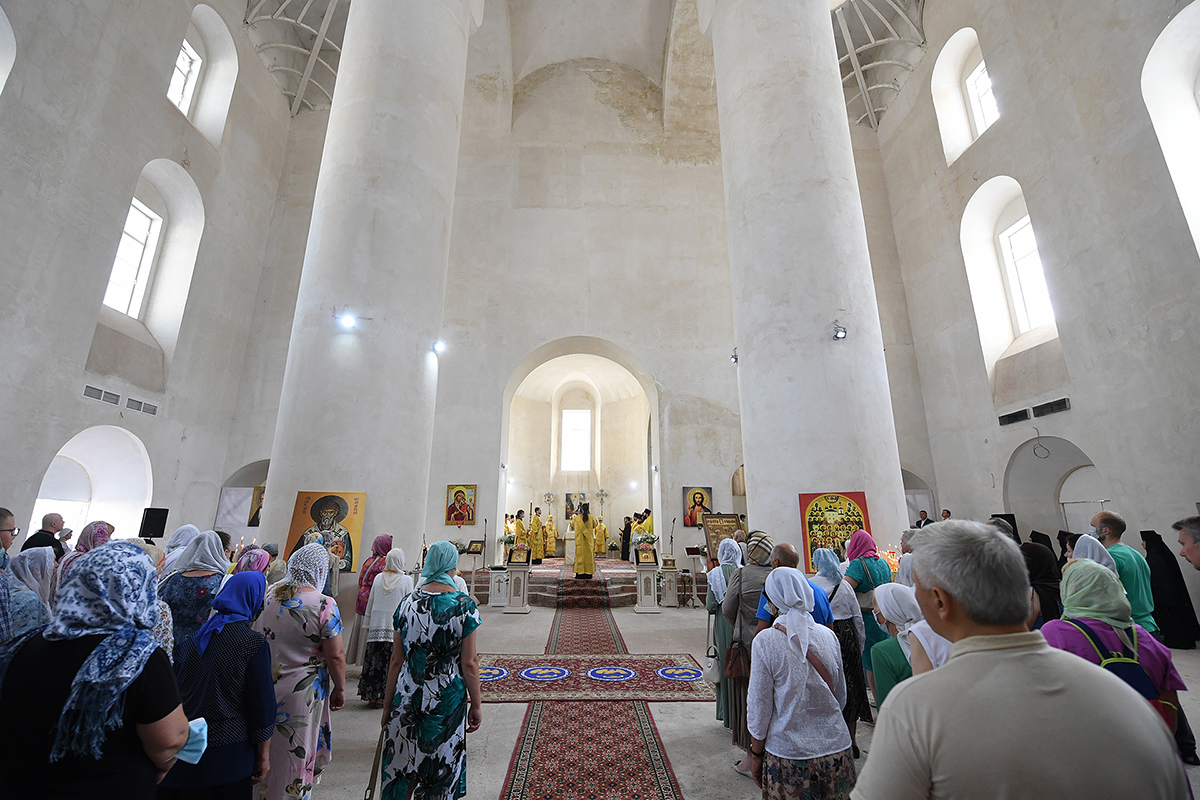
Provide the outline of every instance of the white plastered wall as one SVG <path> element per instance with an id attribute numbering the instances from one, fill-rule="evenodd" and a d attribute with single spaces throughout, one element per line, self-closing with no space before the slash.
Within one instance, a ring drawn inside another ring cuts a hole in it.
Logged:
<path id="1" fill-rule="evenodd" d="M 1196 456 L 1200 427 L 1193 405 L 1200 333 L 1190 321 L 1200 288 L 1200 263 L 1141 94 L 1142 65 L 1169 17 L 1161 5 L 1112 0 L 1087 3 L 1014 4 L 997 0 L 940 0 L 927 4 L 924 17 L 930 50 L 882 121 L 879 139 L 924 398 L 940 503 L 959 517 L 981 518 L 1003 507 L 1003 478 L 1011 454 L 1034 434 L 1030 423 L 999 427 L 997 413 L 1068 395 L 1072 410 L 1035 420 L 1043 436 L 1063 437 L 1088 455 L 1111 488 L 1112 509 L 1124 515 L 1131 530 L 1153 528 L 1165 534 L 1174 520 L 1193 514 L 1200 491 Z M 999 174 L 1018 180 L 1035 225 L 1069 380 L 1042 395 L 1030 380 L 1021 399 L 1006 395 L 1006 408 L 998 409 L 991 392 L 959 239 L 963 211 L 979 185 Z M 951 35 L 969 25 L 977 30 L 1003 116 L 947 168 L 929 86 L 935 57 Z M 1200 597 L 1200 573 L 1183 569 L 1196 597 Z M 1103 43 L 1104 58 L 1096 58 L 1096 43 Z"/>
<path id="2" fill-rule="evenodd" d="M 166 99 L 166 87 L 193 8 L 190 3 L 136 4 L 107 1 L 73 5 L 69 14 L 51 3 L 6 3 L 17 44 L 17 57 L 0 99 L 0 236 L 6 244 L 0 255 L 0 413 L 5 451 L 15 455 L 0 466 L 1 503 L 28 519 L 44 474 L 59 449 L 77 433 L 98 424 L 127 429 L 144 443 L 153 471 L 153 505 L 171 508 L 170 528 L 186 521 L 208 526 L 213 520 L 270 213 L 288 131 L 287 105 L 244 36 L 234 36 L 240 67 L 221 147 L 216 147 Z M 206 220 L 164 392 L 136 388 L 118 375 L 87 374 L 85 364 L 129 202 L 144 166 L 161 157 L 184 167 L 205 201 Z M 236 0 L 215 0 L 211 6 L 235 32 L 246 9 Z M 81 397 L 85 381 L 122 395 L 121 408 Z M 155 418 L 124 410 L 124 398 L 129 394 L 160 406 Z"/>

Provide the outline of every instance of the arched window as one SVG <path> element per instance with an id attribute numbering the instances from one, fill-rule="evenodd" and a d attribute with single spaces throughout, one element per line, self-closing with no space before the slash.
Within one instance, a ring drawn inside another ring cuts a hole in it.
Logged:
<path id="1" fill-rule="evenodd" d="M 195 7 L 177 57 L 167 92 L 168 99 L 181 111 L 214 146 L 220 145 L 238 71 L 236 46 L 228 28 L 218 13 L 210 6 L 201 4 Z"/>
<path id="2" fill-rule="evenodd" d="M 0 7 L 0 93 L 2 93 L 16 58 L 16 44 L 14 32 L 4 10 Z"/>
<path id="3" fill-rule="evenodd" d="M 1200 139 L 1200 4 L 1194 3 L 1182 10 L 1164 30 L 1151 49 L 1144 66 L 1141 79 L 1143 96 L 1195 243 L 1200 250 L 1200 149 L 1195 145 Z"/>
<path id="4" fill-rule="evenodd" d="M 127 215 L 103 302 L 109 308 L 142 321 L 169 359 L 173 354 L 204 225 L 204 209 L 200 193 L 187 171 L 174 162 L 159 158 L 149 163 L 142 171 Z"/>
<path id="5" fill-rule="evenodd" d="M 931 82 L 932 96 L 948 166 L 952 163 L 1001 116 L 976 32 L 973 28 L 964 28 L 956 33 L 946 42 L 934 66 Z"/>
<path id="6" fill-rule="evenodd" d="M 1034 228 L 1019 183 L 1009 176 L 998 176 L 983 184 L 967 204 L 961 226 L 961 245 L 985 359 L 990 374 L 996 362 L 1020 335 L 1040 330 L 1051 338 L 1056 337 L 1053 310 L 1043 271 Z"/>

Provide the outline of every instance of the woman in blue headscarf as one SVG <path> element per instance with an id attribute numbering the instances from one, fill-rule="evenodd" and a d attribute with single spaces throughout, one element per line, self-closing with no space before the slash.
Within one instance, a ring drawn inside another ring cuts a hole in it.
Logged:
<path id="1" fill-rule="evenodd" d="M 161 783 L 157 800 L 194 800 L 199 797 L 250 799 L 253 785 L 263 782 L 269 770 L 269 743 L 275 727 L 276 702 L 272 678 L 270 649 L 263 635 L 249 627 L 262 610 L 266 585 L 264 574 L 251 570 L 231 575 L 212 602 L 213 614 L 192 637 L 182 643 L 176 669 L 185 710 L 189 719 L 205 718 L 209 726 L 207 748 L 197 764 L 178 763 Z"/>
<path id="2" fill-rule="evenodd" d="M 482 622 L 474 600 L 457 590 L 453 581 L 460 553 L 451 542 L 439 541 L 430 546 L 422 570 L 422 585 L 404 599 L 395 613 L 394 643 L 385 696 L 383 723 L 386 730 L 382 771 L 383 797 L 407 798 L 413 792 L 427 800 L 453 800 L 466 794 L 466 768 L 465 735 L 478 729 L 482 721 L 481 691 L 475 631 Z"/>
<path id="3" fill-rule="evenodd" d="M 0 797 L 29 797 L 154 798 L 157 781 L 170 769 L 188 737 L 188 724 L 168 657 L 152 637 L 158 614 L 155 569 L 147 555 L 128 542 L 114 542 L 80 556 L 59 588 L 51 622 L 0 646 L 0 730 L 17 731 L 0 750 Z"/>

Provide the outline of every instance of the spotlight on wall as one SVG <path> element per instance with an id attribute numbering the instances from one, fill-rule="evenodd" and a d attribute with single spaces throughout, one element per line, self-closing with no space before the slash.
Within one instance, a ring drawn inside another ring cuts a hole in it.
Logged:
<path id="1" fill-rule="evenodd" d="M 731 363 L 736 364 L 738 363 L 738 357 L 736 348 L 734 348 L 730 358 Z"/>
<path id="2" fill-rule="evenodd" d="M 339 321 L 343 328 L 350 329 L 354 328 L 356 324 L 356 319 L 352 314 L 346 313 L 339 318 Z"/>
<path id="3" fill-rule="evenodd" d="M 630 483 L 630 488 L 631 490 L 635 490 L 638 488 L 638 484 L 635 480 Z"/>
<path id="4" fill-rule="evenodd" d="M 848 335 L 846 327 L 840 325 L 836 319 L 833 325 L 834 332 L 833 333 L 833 340 L 838 341 L 846 339 Z"/>
<path id="5" fill-rule="evenodd" d="M 439 340 L 433 344 L 433 352 L 440 354 L 444 352 L 446 348 L 446 345 L 443 341 Z"/>

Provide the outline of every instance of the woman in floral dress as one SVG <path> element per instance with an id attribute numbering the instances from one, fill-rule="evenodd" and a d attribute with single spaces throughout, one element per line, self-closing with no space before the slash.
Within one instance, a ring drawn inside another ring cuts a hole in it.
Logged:
<path id="1" fill-rule="evenodd" d="M 253 627 L 265 636 L 270 645 L 277 706 L 276 725 L 270 744 L 270 769 L 266 783 L 259 786 L 258 797 L 270 800 L 307 800 L 332 756 L 330 712 L 343 708 L 345 701 L 345 655 L 341 634 L 343 627 L 336 601 L 314 588 L 324 585 L 329 569 L 328 553 L 322 545 L 315 543 L 296 550 L 289 561 L 287 578 L 268 590 L 265 608 Z"/>
<path id="2" fill-rule="evenodd" d="M 406 597 L 395 613 L 395 634 L 382 721 L 385 731 L 382 765 L 382 795 L 385 800 L 407 800 L 412 792 L 422 800 L 454 800 L 466 794 L 466 733 L 477 731 L 482 721 L 481 692 L 475 630 L 482 623 L 475 602 L 455 588 L 454 577 L 459 556 L 456 546 L 441 540 L 430 547 L 422 571 L 423 585 Z"/>

